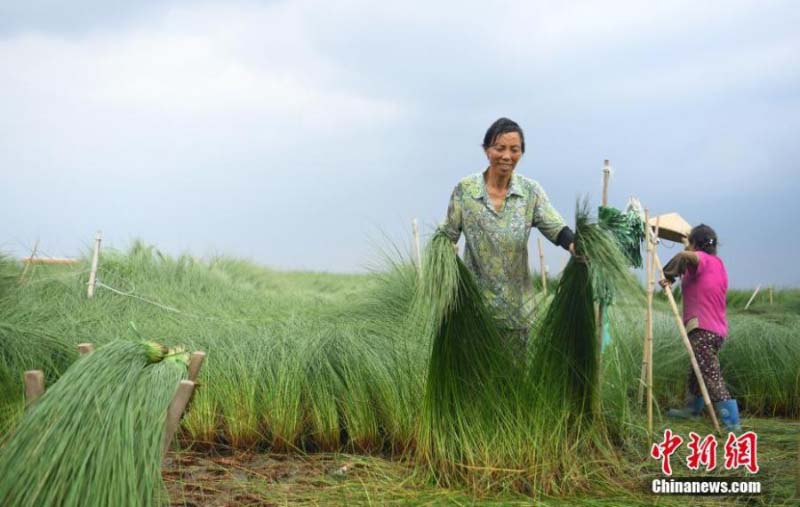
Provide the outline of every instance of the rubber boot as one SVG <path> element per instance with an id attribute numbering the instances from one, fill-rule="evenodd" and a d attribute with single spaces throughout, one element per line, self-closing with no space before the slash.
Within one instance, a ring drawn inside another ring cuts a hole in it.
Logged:
<path id="1" fill-rule="evenodd" d="M 723 430 L 731 432 L 737 432 L 741 431 L 741 427 L 737 400 L 734 399 L 730 399 L 714 403 L 715 409 L 718 416 L 723 425 Z"/>
<path id="2" fill-rule="evenodd" d="M 690 398 L 685 408 L 679 409 L 669 409 L 666 417 L 678 419 L 691 419 L 699 417 L 705 404 L 702 396 L 695 396 L 697 397 Z"/>

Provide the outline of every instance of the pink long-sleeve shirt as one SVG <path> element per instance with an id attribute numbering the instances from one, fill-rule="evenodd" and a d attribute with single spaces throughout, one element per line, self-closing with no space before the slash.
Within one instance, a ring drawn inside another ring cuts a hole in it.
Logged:
<path id="1" fill-rule="evenodd" d="M 726 317 L 726 293 L 728 285 L 727 273 L 724 264 L 719 257 L 700 251 L 695 251 L 699 261 L 697 266 L 690 265 L 681 278 L 683 301 L 683 316 L 685 324 L 696 317 L 698 323 L 697 327 L 714 333 L 725 338 L 728 333 L 728 325 Z"/>

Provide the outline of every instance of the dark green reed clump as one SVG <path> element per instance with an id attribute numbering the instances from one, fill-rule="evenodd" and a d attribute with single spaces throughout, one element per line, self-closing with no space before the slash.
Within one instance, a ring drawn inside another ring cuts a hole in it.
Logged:
<path id="1" fill-rule="evenodd" d="M 485 306 L 475 281 L 454 251 L 451 241 L 444 234 L 436 233 L 426 251 L 422 275 L 410 317 L 425 332 L 432 333 L 433 339 L 417 444 L 418 457 L 430 466 L 439 480 L 446 482 L 472 467 L 487 466 L 487 453 L 501 460 L 504 452 L 502 439 L 508 437 L 515 408 L 514 382 L 519 378 L 515 373 L 518 369 L 507 338 L 500 333 Z M 496 445 L 492 452 L 488 453 L 493 441 Z"/>
<path id="2" fill-rule="evenodd" d="M 19 266 L 12 258 L 0 252 L 0 298 L 2 298 L 16 283 L 21 273 Z"/>
<path id="3" fill-rule="evenodd" d="M 531 372 L 544 393 L 575 415 L 587 414 L 599 407 L 599 393 L 600 343 L 597 336 L 594 302 L 611 303 L 616 296 L 642 292 L 637 283 L 628 270 L 625 257 L 620 250 L 614 236 L 602 225 L 589 219 L 588 207 L 585 203 L 576 210 L 575 257 L 571 258 L 563 273 L 554 297 L 540 326 L 533 357 Z"/>
<path id="4" fill-rule="evenodd" d="M 75 354 L 67 345 L 40 328 L 38 324 L 27 321 L 26 314 L 11 313 L 3 305 L 3 301 L 0 297 L 0 442 L 8 430 L 12 428 L 20 416 L 24 406 L 24 390 L 22 373 L 26 370 L 37 369 L 43 370 L 48 383 L 52 382 L 65 369 L 68 361 Z"/>
<path id="5" fill-rule="evenodd" d="M 563 272 L 554 297 L 540 326 L 532 358 L 531 374 L 535 385 L 544 387 L 539 392 L 539 405 L 553 404 L 550 410 L 564 410 L 577 417 L 591 412 L 599 388 L 596 377 L 599 366 L 600 351 L 596 333 L 596 325 L 591 276 L 589 265 L 572 259 Z M 576 236 L 576 248 L 585 253 L 579 226 Z"/>
<path id="6" fill-rule="evenodd" d="M 75 355 L 74 349 L 52 334 L 48 328 L 48 320 L 54 317 L 55 312 L 43 315 L 36 315 L 36 308 L 19 304 L 19 294 L 23 289 L 18 281 L 22 271 L 17 263 L 9 257 L 0 254 L 0 441 L 19 417 L 24 406 L 22 373 L 26 370 L 33 369 L 43 370 L 48 383 L 54 381 Z"/>
<path id="7" fill-rule="evenodd" d="M 641 294 L 641 290 L 626 266 L 627 262 L 612 234 L 600 224 L 590 219 L 588 207 L 585 203 L 576 210 L 575 255 L 566 266 L 553 298 L 538 328 L 531 352 L 531 365 L 528 371 L 534 418 L 531 426 L 539 429 L 533 437 L 537 450 L 530 466 L 540 474 L 541 489 L 547 492 L 560 492 L 587 487 L 587 478 L 595 475 L 595 480 L 607 473 L 607 487 L 620 480 L 617 458 L 609 442 L 607 422 L 604 417 L 601 399 L 601 350 L 597 332 L 595 303 L 600 301 L 608 303 L 615 299 L 627 299 L 630 294 Z"/>
<path id="8" fill-rule="evenodd" d="M 591 481 L 602 480 L 613 486 L 614 477 L 621 477 L 618 460 L 610 445 L 600 407 L 598 374 L 600 357 L 596 328 L 594 304 L 599 298 L 593 288 L 596 283 L 603 285 L 608 300 L 622 291 L 639 290 L 612 235 L 596 222 L 590 220 L 585 206 L 579 210 L 575 237 L 578 257 L 569 262 L 542 321 L 538 323 L 530 350 L 499 331 L 471 274 L 454 253 L 451 242 L 442 234 L 436 234 L 428 245 L 421 282 L 410 315 L 421 329 L 434 335 L 419 429 L 417 456 L 429 466 L 440 483 L 465 483 L 478 490 L 509 488 L 535 494 L 557 494 L 589 488 Z"/>
<path id="9" fill-rule="evenodd" d="M 161 458 L 161 442 L 167 408 L 179 382 L 185 375 L 187 356 L 184 352 L 168 355 L 164 347 L 152 342 L 115 341 L 101 347 L 95 352 L 79 359 L 26 413 L 0 453 L 0 504 L 28 507 L 48 505 L 71 506 L 148 506 L 166 503 L 160 474 Z"/>

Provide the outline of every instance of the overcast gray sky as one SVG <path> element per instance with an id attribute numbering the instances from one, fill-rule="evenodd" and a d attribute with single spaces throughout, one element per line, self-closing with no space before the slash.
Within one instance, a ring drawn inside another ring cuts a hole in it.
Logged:
<path id="1" fill-rule="evenodd" d="M 500 115 L 517 120 L 525 130 L 528 150 L 516 170 L 539 181 L 570 224 L 579 195 L 600 201 L 602 159 L 609 158 L 614 169 L 609 203 L 621 208 L 633 194 L 655 213 L 678 211 L 691 223 L 706 222 L 717 229 L 733 286 L 800 285 L 798 228 L 800 181 L 800 4 L 793 1 L 419 2 L 323 1 L 236 2 L 55 0 L 3 2 L 0 18 L 0 250 L 23 256 L 40 237 L 42 252 L 56 256 L 80 255 L 100 228 L 108 245 L 123 249 L 138 237 L 169 253 L 220 254 L 245 257 L 276 268 L 360 271 L 377 259 L 384 235 L 405 246 L 414 216 L 427 232 L 443 218 L 451 190 L 460 178 L 486 167 L 480 144 L 486 127 Z M 551 270 L 559 270 L 564 254 L 551 246 L 545 251 Z M 663 260 L 677 250 L 662 250 Z"/>

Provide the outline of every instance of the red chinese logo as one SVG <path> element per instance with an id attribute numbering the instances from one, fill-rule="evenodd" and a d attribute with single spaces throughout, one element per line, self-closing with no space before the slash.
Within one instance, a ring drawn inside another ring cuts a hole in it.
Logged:
<path id="1" fill-rule="evenodd" d="M 716 456 L 717 442 L 715 436 L 710 434 L 701 440 L 699 435 L 690 431 L 690 441 L 688 445 L 691 454 L 687 457 L 687 467 L 692 470 L 698 470 L 701 465 L 705 465 L 707 472 L 716 468 Z"/>
<path id="2" fill-rule="evenodd" d="M 749 431 L 738 437 L 733 433 L 729 433 L 724 448 L 724 467 L 730 470 L 745 467 L 749 472 L 754 474 L 759 471 L 757 459 L 757 436 L 755 432 Z M 694 432 L 690 432 L 688 446 L 690 452 L 686 460 L 687 468 L 691 470 L 699 470 L 702 465 L 708 471 L 715 470 L 717 463 L 717 440 L 713 434 L 709 434 L 702 438 Z M 652 445 L 650 452 L 652 458 L 661 460 L 662 472 L 668 476 L 672 476 L 672 470 L 670 458 L 683 443 L 683 439 L 678 435 L 673 434 L 670 429 L 665 429 L 663 441 Z"/>
<path id="3" fill-rule="evenodd" d="M 726 469 L 735 469 L 744 466 L 750 473 L 757 473 L 759 469 L 757 461 L 757 436 L 754 432 L 750 431 L 743 434 L 737 438 L 733 433 L 729 433 L 725 446 L 725 460 L 724 465 Z"/>
<path id="4" fill-rule="evenodd" d="M 666 429 L 664 432 L 664 440 L 660 443 L 653 444 L 650 454 L 655 459 L 662 459 L 662 469 L 663 473 L 669 476 L 672 475 L 672 470 L 669 458 L 677 449 L 684 440 L 678 435 L 673 435 L 670 429 Z"/>

